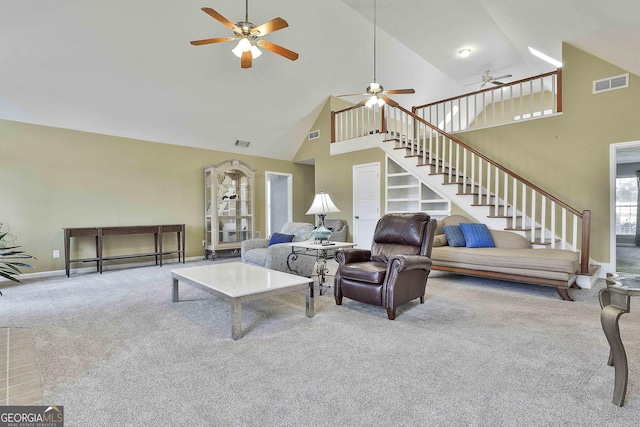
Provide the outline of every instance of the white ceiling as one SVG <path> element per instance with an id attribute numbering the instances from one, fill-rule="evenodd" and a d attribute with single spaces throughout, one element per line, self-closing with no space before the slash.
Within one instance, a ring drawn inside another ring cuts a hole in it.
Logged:
<path id="1" fill-rule="evenodd" d="M 244 0 L 134 0 L 105 2 L 100 0 L 0 1 L 0 118 L 167 143 L 237 152 L 291 160 L 328 96 L 363 91 L 373 76 L 373 0 L 274 0 L 249 2 L 249 21 L 260 24 L 280 15 L 290 26 L 264 38 L 301 54 L 294 63 L 267 51 L 247 71 L 240 68 L 239 60 L 231 53 L 232 43 L 193 47 L 188 41 L 230 35 L 231 31 L 199 9 L 204 6 L 212 7 L 233 22 L 244 20 Z M 377 80 L 389 89 L 414 87 L 417 94 L 395 96 L 396 100 L 407 107 L 459 94 L 465 84 L 476 82 L 488 68 L 495 75 L 512 73 L 514 80 L 554 69 L 528 53 L 527 45 L 560 59 L 563 40 L 640 75 L 640 2 L 636 0 L 535 0 L 378 0 Z M 236 139 L 252 141 L 249 150 L 234 147 Z M 473 50 L 468 58 L 462 59 L 456 53 L 465 46 Z"/>

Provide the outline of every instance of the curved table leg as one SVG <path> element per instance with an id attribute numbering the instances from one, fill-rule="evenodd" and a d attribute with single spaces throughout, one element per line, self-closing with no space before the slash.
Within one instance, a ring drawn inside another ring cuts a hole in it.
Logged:
<path id="1" fill-rule="evenodd" d="M 289 270 L 297 275 L 299 275 L 298 271 L 294 269 L 291 268 L 290 261 L 296 261 L 298 258 L 298 253 L 297 253 L 292 250 L 292 251 L 287 257 L 286 264 L 287 262 L 287 267 Z"/>
<path id="2" fill-rule="evenodd" d="M 615 382 L 613 398 L 613 404 L 623 407 L 627 387 L 628 377 L 628 370 L 627 359 L 623 344 L 620 336 L 619 323 L 619 317 L 627 311 L 611 305 L 607 305 L 602 309 L 601 316 L 601 321 L 604 332 L 610 346 L 610 354 L 608 364 L 615 366 Z"/>

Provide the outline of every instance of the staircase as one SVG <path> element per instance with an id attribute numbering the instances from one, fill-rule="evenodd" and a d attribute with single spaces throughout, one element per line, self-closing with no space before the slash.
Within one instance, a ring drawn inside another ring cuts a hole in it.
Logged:
<path id="1" fill-rule="evenodd" d="M 441 189 L 441 193 L 462 208 L 477 221 L 485 223 L 491 228 L 509 230 L 523 235 L 536 247 L 546 247 L 572 250 L 580 253 L 581 264 L 577 285 L 588 289 L 597 278 L 598 266 L 590 266 L 589 249 L 591 212 L 587 210 L 580 211 L 550 194 L 451 135 L 404 108 L 385 105 L 381 108 L 353 107 L 332 113 L 332 142 L 348 141 L 348 145 L 358 139 L 371 139 L 396 162 L 432 187 Z"/>

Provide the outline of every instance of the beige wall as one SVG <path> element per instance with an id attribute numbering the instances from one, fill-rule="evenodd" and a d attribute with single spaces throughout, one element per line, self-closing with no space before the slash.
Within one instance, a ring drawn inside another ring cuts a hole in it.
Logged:
<path id="1" fill-rule="evenodd" d="M 266 170 L 293 174 L 294 221 L 306 221 L 305 213 L 313 197 L 314 167 L 259 157 L 129 139 L 0 120 L 0 222 L 10 225 L 10 231 L 18 238 L 16 243 L 38 258 L 34 263 L 37 272 L 64 269 L 63 227 L 186 223 L 187 257 L 203 255 L 202 241 L 204 232 L 203 166 L 231 159 L 240 159 L 255 169 L 256 230 L 265 231 L 264 194 Z M 105 249 L 121 253 L 132 253 L 153 244 L 151 236 L 113 237 Z M 94 243 L 87 241 L 76 246 L 80 255 L 91 255 Z M 52 259 L 55 249 L 61 251 L 61 259 Z"/>
<path id="2" fill-rule="evenodd" d="M 624 74 L 626 71 L 565 43 L 563 47 L 563 115 L 481 130 L 465 132 L 458 135 L 460 139 L 494 159 L 580 211 L 592 210 L 591 257 L 600 262 L 609 262 L 610 209 L 609 178 L 609 150 L 612 143 L 640 141 L 640 122 L 637 118 L 637 112 L 640 105 L 640 77 L 631 73 L 629 88 L 595 94 L 591 94 L 593 80 Z"/>

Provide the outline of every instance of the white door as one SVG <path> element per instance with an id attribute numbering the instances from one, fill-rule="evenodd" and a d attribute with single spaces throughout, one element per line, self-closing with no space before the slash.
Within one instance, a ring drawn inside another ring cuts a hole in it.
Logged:
<path id="1" fill-rule="evenodd" d="M 380 163 L 368 163 L 370 164 L 353 165 L 353 208 L 354 216 L 353 220 L 354 228 L 354 242 L 357 248 L 370 249 L 376 224 L 380 216 Z"/>
<path id="2" fill-rule="evenodd" d="M 268 237 L 275 232 L 280 232 L 283 226 L 287 222 L 292 221 L 292 175 L 283 173 L 271 172 L 265 172 L 266 194 L 266 235 L 263 237 Z"/>

